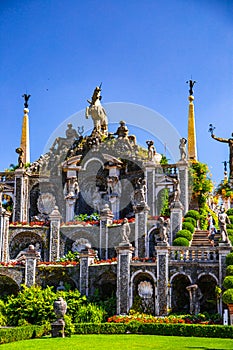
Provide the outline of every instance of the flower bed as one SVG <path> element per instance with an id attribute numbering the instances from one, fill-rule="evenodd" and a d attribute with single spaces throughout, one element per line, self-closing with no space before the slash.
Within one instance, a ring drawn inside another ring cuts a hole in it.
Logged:
<path id="1" fill-rule="evenodd" d="M 38 227 L 47 226 L 45 227 L 49 226 L 49 222 L 35 221 L 33 222 L 29 222 L 31 223 L 25 222 L 12 222 L 11 221 L 10 226 L 18 226 L 16 227 L 21 226 L 32 227 L 36 226 Z"/>
<path id="2" fill-rule="evenodd" d="M 208 315 L 204 314 L 192 315 L 172 315 L 164 317 L 158 317 L 150 315 L 137 313 L 136 314 L 121 316 L 116 315 L 108 318 L 107 322 L 112 323 L 128 323 L 134 321 L 136 321 L 144 324 L 145 323 L 168 324 L 201 324 L 205 325 L 222 324 L 222 320 L 220 315 Z"/>
<path id="3" fill-rule="evenodd" d="M 110 264 L 117 263 L 117 258 L 115 257 L 110 259 L 104 260 L 105 259 L 100 260 L 96 259 L 94 260 L 94 264 L 92 265 L 106 264 Z"/>
<path id="4" fill-rule="evenodd" d="M 69 266 L 74 266 L 79 265 L 79 262 L 75 261 L 71 261 L 55 262 L 50 261 L 48 262 L 44 262 L 40 261 L 42 262 L 38 262 L 37 266 L 39 267 L 48 266 L 62 267 Z"/>

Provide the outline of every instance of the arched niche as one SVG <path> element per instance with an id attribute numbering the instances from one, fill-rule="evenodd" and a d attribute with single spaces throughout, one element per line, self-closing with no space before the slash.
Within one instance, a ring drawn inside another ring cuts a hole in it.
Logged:
<path id="1" fill-rule="evenodd" d="M 217 313 L 217 298 L 215 290 L 218 283 L 218 280 L 215 275 L 208 273 L 204 273 L 200 275 L 199 274 L 197 282 L 198 286 L 201 290 L 202 296 L 200 300 L 200 312 Z"/>
<path id="2" fill-rule="evenodd" d="M 190 278 L 189 276 L 185 274 L 178 273 L 172 277 L 171 280 L 171 287 L 170 285 L 171 293 L 171 304 L 172 312 L 180 312 L 189 313 L 190 302 L 189 301 L 189 294 L 186 288 L 188 286 L 192 283 Z"/>

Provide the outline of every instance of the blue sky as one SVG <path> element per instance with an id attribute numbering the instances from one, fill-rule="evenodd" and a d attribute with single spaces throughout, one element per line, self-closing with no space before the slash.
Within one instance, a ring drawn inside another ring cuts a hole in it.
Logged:
<path id="1" fill-rule="evenodd" d="M 219 182 L 223 176 L 223 161 L 228 159 L 228 146 L 211 139 L 207 129 L 210 122 L 216 126 L 216 135 L 229 138 L 233 130 L 233 2 L 225 0 L 126 0 L 83 1 L 79 0 L 1 0 L 0 5 L 0 108 L 2 141 L 0 147 L 0 161 L 1 171 L 11 163 L 18 163 L 15 148 L 19 146 L 23 111 L 23 101 L 22 94 L 26 92 L 32 95 L 29 102 L 30 120 L 31 161 L 39 157 L 51 135 L 63 121 L 85 108 L 95 86 L 102 82 L 103 103 L 122 102 L 141 105 L 157 112 L 169 121 L 182 137 L 187 137 L 188 86 L 185 82 L 192 77 L 197 83 L 194 90 L 198 153 L 199 160 L 208 164 L 215 181 Z M 149 130 L 156 135 L 160 134 L 158 122 L 149 120 L 143 115 L 135 118 L 134 123 Z M 86 120 L 80 116 L 74 126 L 83 125 Z M 118 120 L 127 119 L 127 115 L 119 115 Z M 157 151 L 163 152 L 163 147 L 158 145 Z M 110 122 L 116 122 L 116 116 L 113 121 L 109 115 Z"/>

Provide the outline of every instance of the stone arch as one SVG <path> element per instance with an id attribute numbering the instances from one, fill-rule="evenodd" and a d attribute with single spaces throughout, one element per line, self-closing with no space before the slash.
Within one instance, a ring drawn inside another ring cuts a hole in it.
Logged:
<path id="1" fill-rule="evenodd" d="M 101 165 L 101 167 L 104 167 L 104 162 L 100 159 L 97 157 L 93 157 L 89 159 L 84 163 L 83 168 L 83 170 L 87 170 L 87 168 L 89 164 L 90 163 L 96 161 L 94 162 L 99 162 Z"/>
<path id="2" fill-rule="evenodd" d="M 157 314 L 157 304 L 156 300 L 157 296 L 157 291 L 156 278 L 153 273 L 147 270 L 144 270 L 140 269 L 140 270 L 136 272 L 131 276 L 130 285 L 130 307 L 136 309 L 136 311 L 140 311 L 146 313 Z M 140 297 L 139 287 L 140 289 L 139 284 L 141 286 L 143 282 L 149 283 L 149 288 L 151 288 L 151 297 L 149 298 L 145 298 L 141 296 Z"/>
<path id="3" fill-rule="evenodd" d="M 39 197 L 40 191 L 39 182 L 37 182 L 32 185 L 29 191 L 30 194 L 29 197 L 30 204 L 29 209 L 29 214 L 30 220 L 33 217 L 38 215 L 38 211 L 37 202 Z"/>
<path id="4" fill-rule="evenodd" d="M 106 300 L 108 298 L 116 296 L 117 286 L 117 275 L 113 271 L 109 269 L 108 271 L 105 271 L 101 273 L 98 275 L 93 284 L 94 289 L 98 291 L 100 299 L 102 300 Z"/>
<path id="5" fill-rule="evenodd" d="M 19 253 L 21 251 L 26 249 L 31 244 L 35 245 L 39 243 L 39 250 L 41 254 L 41 260 L 46 260 L 46 242 L 47 234 L 43 231 L 44 232 L 40 232 L 33 230 L 22 230 L 18 231 L 20 230 L 14 231 L 10 238 L 9 245 L 9 255 L 11 260 L 15 259 L 15 258 Z M 44 233 L 44 238 L 43 236 Z"/>
<path id="6" fill-rule="evenodd" d="M 199 288 L 202 294 L 202 296 L 200 300 L 200 311 L 202 312 L 217 313 L 217 299 L 215 291 L 215 289 L 218 284 L 218 279 L 214 274 L 209 272 L 210 273 L 202 273 L 198 275 L 197 283 Z"/>
<path id="7" fill-rule="evenodd" d="M 20 290 L 20 286 L 19 279 L 17 282 L 11 275 L 7 273 L 8 274 L 3 273 L 5 274 L 0 274 L 0 296 L 1 298 L 7 295 L 11 295 L 12 294 L 16 295 L 19 291 Z M 22 281 L 21 282 L 22 284 Z"/>
<path id="8" fill-rule="evenodd" d="M 155 226 L 148 231 L 147 236 L 148 237 L 147 242 L 147 247 L 146 247 L 148 254 L 149 257 L 154 257 L 156 255 L 155 248 L 154 248 L 157 244 L 157 238 L 159 233 L 159 229 Z"/>
<path id="9" fill-rule="evenodd" d="M 173 312 L 189 312 L 189 294 L 187 290 L 186 291 L 186 287 L 192 284 L 192 280 L 190 276 L 184 273 L 180 273 L 178 272 L 173 275 L 170 279 L 170 305 Z"/>
<path id="10" fill-rule="evenodd" d="M 66 232 L 61 230 L 62 234 L 63 242 L 64 243 L 60 242 L 64 245 L 62 249 L 65 255 L 66 254 L 72 250 L 72 244 L 78 239 L 82 238 L 86 239 L 90 242 L 91 246 L 91 248 L 96 250 L 99 246 L 98 237 L 98 235 L 93 235 L 88 229 L 82 228 L 80 227 L 71 232 L 67 234 Z"/>
<path id="11" fill-rule="evenodd" d="M 51 270 L 53 271 L 48 272 L 48 274 L 39 277 L 39 281 L 42 285 L 42 288 L 46 288 L 47 286 L 52 287 L 54 287 L 54 291 L 56 291 L 62 281 L 63 285 L 64 285 L 64 289 L 69 290 L 74 290 L 78 288 L 78 282 L 64 271 L 64 268 L 56 268 L 56 270 Z"/>

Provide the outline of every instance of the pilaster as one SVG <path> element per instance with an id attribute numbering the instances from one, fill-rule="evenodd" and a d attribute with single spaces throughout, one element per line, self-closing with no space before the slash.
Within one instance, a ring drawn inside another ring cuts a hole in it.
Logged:
<path id="1" fill-rule="evenodd" d="M 177 232 L 182 229 L 183 208 L 183 207 L 180 201 L 173 201 L 170 207 L 171 216 L 170 214 L 170 241 L 169 243 L 171 244 L 175 237 Z"/>
<path id="2" fill-rule="evenodd" d="M 129 310 L 130 306 L 130 295 L 129 291 L 130 285 L 130 263 L 132 258 L 132 254 L 134 250 L 134 249 L 130 243 L 120 243 L 120 245 L 116 248 L 118 260 L 117 269 L 117 314 L 127 314 Z"/>
<path id="3" fill-rule="evenodd" d="M 29 208 L 28 201 L 28 185 L 29 181 L 28 176 L 25 169 L 24 168 L 15 170 L 15 185 L 14 200 L 14 204 L 13 221 L 23 222 L 27 222 L 28 220 L 28 206 Z"/>
<path id="4" fill-rule="evenodd" d="M 159 315 L 166 315 L 168 311 L 168 247 L 164 245 L 161 244 L 155 247 L 155 248 L 157 252 L 157 307 Z"/>
<path id="5" fill-rule="evenodd" d="M 56 205 L 54 209 L 52 212 L 49 216 L 50 226 L 50 230 L 49 249 L 49 261 L 56 261 L 60 256 L 60 227 L 61 215 L 59 211 L 57 206 Z"/>
<path id="6" fill-rule="evenodd" d="M 80 273 L 79 286 L 79 290 L 82 295 L 84 295 L 88 296 L 89 288 L 89 268 L 90 264 L 94 263 L 94 259 L 96 255 L 95 251 L 91 249 L 86 249 L 88 250 L 84 250 L 79 254 L 80 264 Z"/>
<path id="7" fill-rule="evenodd" d="M 180 200 L 183 206 L 183 216 L 188 211 L 189 205 L 189 168 L 188 163 L 186 160 L 182 160 L 178 162 L 177 165 L 179 171 L 180 189 Z"/>

